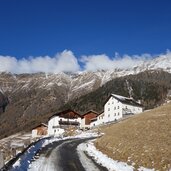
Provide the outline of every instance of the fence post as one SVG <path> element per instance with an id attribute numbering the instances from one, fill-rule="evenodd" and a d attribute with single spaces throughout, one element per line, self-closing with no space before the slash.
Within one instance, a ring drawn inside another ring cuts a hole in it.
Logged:
<path id="1" fill-rule="evenodd" d="M 0 151 L 0 170 L 4 165 L 4 160 L 3 153 L 4 152 Z"/>

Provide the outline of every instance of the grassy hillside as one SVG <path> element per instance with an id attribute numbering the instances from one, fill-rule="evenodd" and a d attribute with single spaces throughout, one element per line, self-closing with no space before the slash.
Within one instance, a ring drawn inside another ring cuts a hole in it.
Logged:
<path id="1" fill-rule="evenodd" d="M 165 171 L 171 169 L 171 103 L 166 105 L 144 113 L 134 116 L 130 118 L 119 123 L 108 126 L 100 127 L 101 131 L 105 133 L 105 135 L 96 141 L 96 147 L 103 152 L 107 154 L 112 158 L 116 160 L 123 161 L 131 164 L 135 163 L 135 167 L 142 166 L 149 168 L 155 168 L 156 170 Z"/>

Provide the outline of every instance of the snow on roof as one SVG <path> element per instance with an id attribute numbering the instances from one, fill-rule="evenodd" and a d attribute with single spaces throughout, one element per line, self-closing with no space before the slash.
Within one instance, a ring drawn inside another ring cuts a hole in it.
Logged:
<path id="1" fill-rule="evenodd" d="M 123 100 L 127 99 L 131 99 L 133 98 L 129 98 L 124 96 L 113 94 L 111 95 L 114 96 L 119 99 Z"/>
<path id="2" fill-rule="evenodd" d="M 137 102 L 132 98 L 129 98 L 124 96 L 113 94 L 110 95 L 112 96 L 122 103 L 134 106 L 143 107 L 142 105 Z"/>

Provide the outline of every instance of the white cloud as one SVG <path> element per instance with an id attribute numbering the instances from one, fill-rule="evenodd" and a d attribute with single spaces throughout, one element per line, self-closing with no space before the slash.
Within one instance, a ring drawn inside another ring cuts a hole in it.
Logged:
<path id="1" fill-rule="evenodd" d="M 64 50 L 63 52 L 59 53 L 58 53 L 53 57 L 47 56 L 41 57 L 43 56 L 35 57 L 29 57 L 28 59 L 22 58 L 24 59 L 16 59 L 15 57 L 5 56 L 0 56 L 0 72 L 6 72 L 19 73 L 17 74 L 24 73 L 29 73 L 44 72 L 49 73 L 70 72 L 76 72 L 81 70 L 92 71 L 100 70 L 117 69 L 129 69 L 142 64 L 142 63 L 147 62 L 156 57 L 149 54 L 135 55 L 131 56 L 127 55 L 123 55 L 121 58 L 117 52 L 114 57 L 108 57 L 106 54 L 98 55 L 82 56 L 80 60 L 82 64 L 82 69 L 78 62 L 78 60 L 76 56 L 74 56 L 73 52 L 68 50 Z M 157 59 L 163 58 L 161 59 L 167 58 L 170 62 L 171 60 L 171 53 L 168 49 L 165 54 L 160 54 Z M 171 63 L 166 60 L 164 60 L 163 65 L 171 65 L 169 64 Z M 160 66 L 162 60 L 160 60 Z"/>
<path id="2" fill-rule="evenodd" d="M 84 66 L 85 70 L 92 71 L 104 69 L 103 70 L 111 69 L 113 68 L 113 64 L 111 59 L 107 56 L 104 54 L 101 55 L 97 55 L 85 56 L 82 57 L 81 62 L 85 63 L 84 64 Z"/>
<path id="3" fill-rule="evenodd" d="M 0 56 L 0 72 L 6 71 L 11 72 L 15 72 L 15 68 L 17 68 L 17 62 L 16 58 L 8 56 Z"/>
<path id="4" fill-rule="evenodd" d="M 102 69 L 104 70 L 111 69 L 128 69 L 138 65 L 145 61 L 149 60 L 153 57 L 149 54 L 144 54 L 140 56 L 136 55 L 133 56 L 125 55 L 122 57 L 121 57 L 116 53 L 114 57 L 112 58 L 110 58 L 106 55 L 105 54 L 99 55 L 83 56 L 81 60 L 84 64 L 84 69 L 90 71 L 94 71 Z"/>
<path id="5" fill-rule="evenodd" d="M 4 72 L 21 73 L 28 73 L 43 72 L 50 73 L 69 72 L 75 72 L 80 70 L 80 67 L 78 63 L 77 59 L 71 51 L 66 50 L 61 53 L 58 53 L 56 56 L 52 57 L 47 56 L 43 57 L 42 56 L 38 57 L 31 57 L 27 59 L 23 58 L 24 59 L 18 59 L 18 61 L 15 57 L 5 56 L 0 56 L 0 72 Z"/>

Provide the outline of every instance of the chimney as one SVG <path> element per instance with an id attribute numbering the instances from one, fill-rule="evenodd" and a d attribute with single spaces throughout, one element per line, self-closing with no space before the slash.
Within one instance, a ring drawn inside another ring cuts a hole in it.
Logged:
<path id="1" fill-rule="evenodd" d="M 140 104 L 141 104 L 141 100 L 136 101 Z"/>

